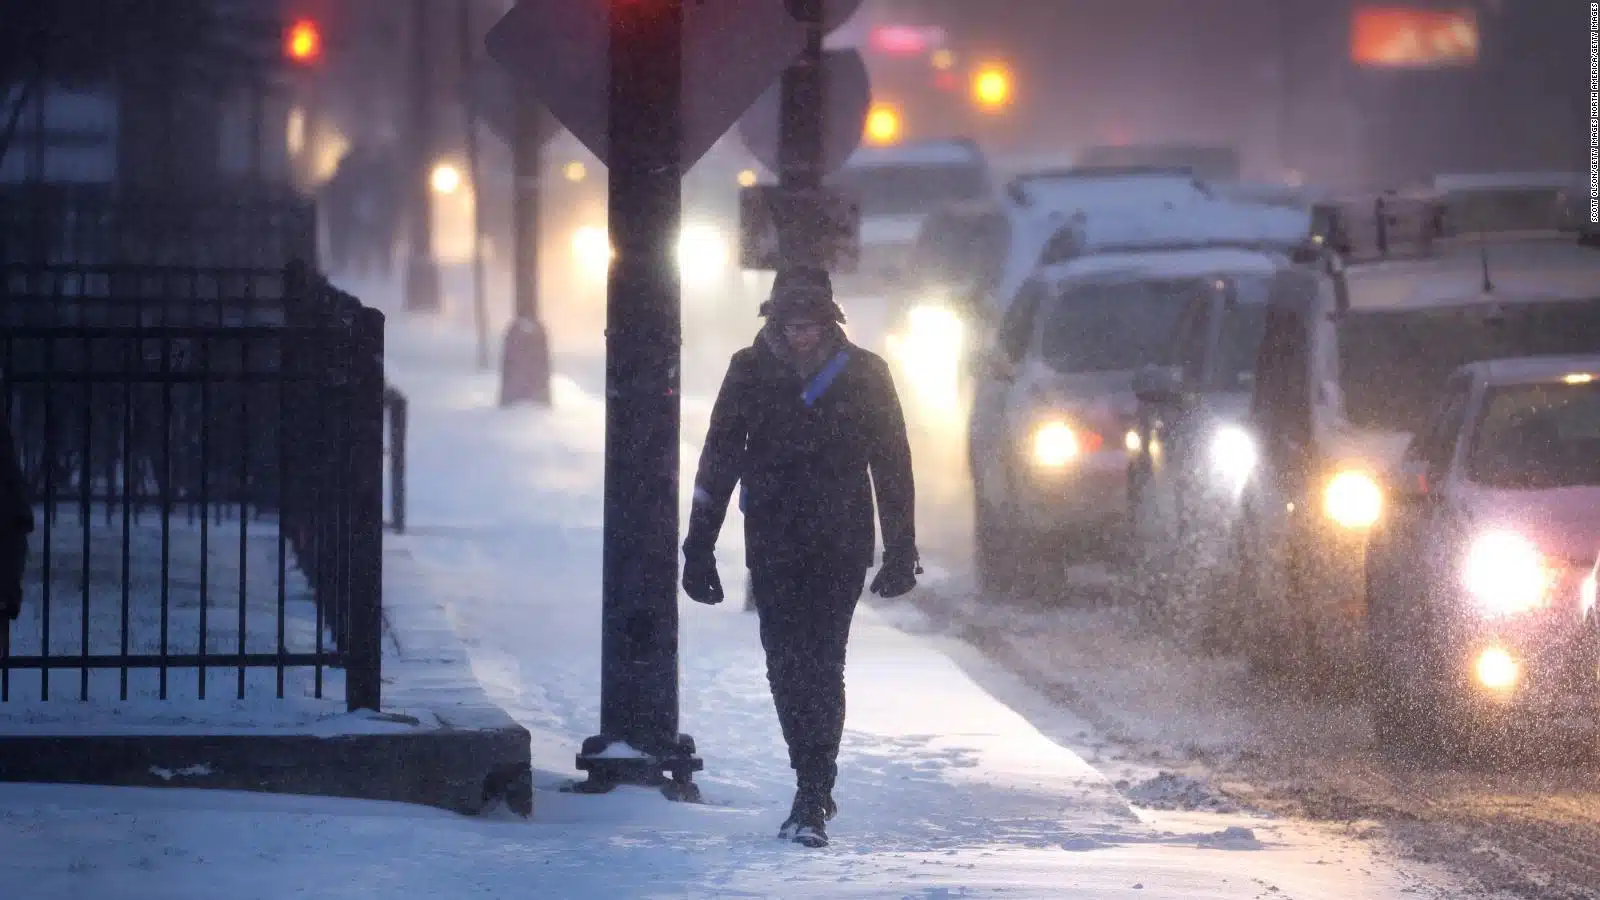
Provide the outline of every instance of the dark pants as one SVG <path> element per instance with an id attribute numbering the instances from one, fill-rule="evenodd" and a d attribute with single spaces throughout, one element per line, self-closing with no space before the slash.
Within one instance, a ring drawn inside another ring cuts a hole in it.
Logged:
<path id="1" fill-rule="evenodd" d="M 824 558 L 761 565 L 752 569 L 751 587 L 759 619 L 768 676 L 782 732 L 789 749 L 790 761 L 801 782 L 828 791 L 832 789 L 845 715 L 844 671 L 848 636 L 855 608 L 863 589 L 867 568 Z"/>

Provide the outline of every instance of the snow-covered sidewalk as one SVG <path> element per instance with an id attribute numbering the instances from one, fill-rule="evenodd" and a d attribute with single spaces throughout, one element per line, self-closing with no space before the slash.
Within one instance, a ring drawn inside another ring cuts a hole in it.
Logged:
<path id="1" fill-rule="evenodd" d="M 1396 866 L 1365 843 L 1285 823 L 1210 814 L 1136 812 L 1105 777 L 1010 706 L 1027 691 L 967 652 L 903 633 L 864 604 L 856 621 L 849 664 L 850 706 L 831 847 L 817 852 L 773 840 L 793 787 L 767 690 L 754 620 L 737 595 L 718 608 L 682 605 L 682 728 L 700 743 L 706 805 L 671 804 L 654 791 L 627 788 L 600 798 L 560 793 L 580 742 L 598 726 L 602 405 L 573 380 L 558 380 L 555 411 L 497 410 L 495 375 L 467 375 L 468 354 L 452 363 L 430 339 L 396 323 L 390 335 L 392 376 L 412 397 L 412 523 L 406 537 L 389 537 L 385 600 L 391 617 L 442 609 L 478 680 L 532 735 L 537 797 L 533 822 L 502 816 L 469 819 L 428 809 L 373 803 L 199 792 L 0 785 L 0 885 L 21 886 L 29 898 L 344 897 L 909 897 L 1374 898 L 1455 893 L 1437 873 Z M 742 550 L 736 513 L 720 544 L 724 581 L 735 596 L 741 584 Z M 685 427 L 684 470 L 693 469 L 699 427 Z M 1089 727 L 1053 710 L 1050 733 Z M 686 398 L 686 418 L 703 422 L 706 402 Z"/>

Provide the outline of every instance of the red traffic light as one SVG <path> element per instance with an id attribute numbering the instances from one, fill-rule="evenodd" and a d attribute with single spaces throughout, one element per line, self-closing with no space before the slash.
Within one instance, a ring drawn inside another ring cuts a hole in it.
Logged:
<path id="1" fill-rule="evenodd" d="M 285 34 L 284 51 L 286 57 L 295 62 L 305 64 L 313 63 L 321 57 L 322 49 L 322 34 L 316 23 L 310 20 L 303 19 L 294 22 Z"/>

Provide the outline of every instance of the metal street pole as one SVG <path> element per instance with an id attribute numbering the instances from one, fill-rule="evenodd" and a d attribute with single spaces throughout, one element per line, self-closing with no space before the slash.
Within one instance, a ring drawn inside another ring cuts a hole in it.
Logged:
<path id="1" fill-rule="evenodd" d="M 515 98 L 515 119 L 512 143 L 514 190 L 513 198 L 512 251 L 514 313 L 505 336 L 502 350 L 501 407 L 529 403 L 548 407 L 551 403 L 551 365 L 548 336 L 539 312 L 540 183 L 542 168 L 542 142 L 544 138 L 547 113 L 528 92 L 519 92 Z"/>
<path id="2" fill-rule="evenodd" d="M 458 0 L 458 40 L 460 55 L 459 85 L 465 120 L 465 138 L 469 185 L 472 197 L 473 217 L 471 248 L 473 311 L 477 342 L 477 365 L 480 370 L 487 370 L 490 364 L 483 248 L 483 237 L 485 232 L 484 193 L 481 177 L 482 171 L 479 148 L 478 116 L 470 79 L 476 63 L 474 49 L 478 43 L 473 39 L 472 16 L 473 0 Z"/>
<path id="3" fill-rule="evenodd" d="M 408 312 L 435 313 L 441 308 L 441 290 L 440 276 L 433 254 L 430 174 L 436 145 L 433 139 L 433 83 L 427 48 L 431 35 L 429 27 L 428 0 L 411 0 L 411 53 L 408 92 L 409 112 L 405 196 L 408 219 L 409 250 L 405 274 L 404 307 Z"/>
<path id="4" fill-rule="evenodd" d="M 786 194 L 817 189 L 821 186 L 823 171 L 823 116 L 825 108 L 823 69 L 823 0 L 786 0 L 791 17 L 808 28 L 806 44 L 800 56 L 782 73 L 779 120 L 780 162 L 779 185 Z M 797 245 L 805 229 L 797 228 L 779 236 L 783 259 L 797 259 L 803 249 Z"/>
<path id="5" fill-rule="evenodd" d="M 681 214 L 681 121 L 684 0 L 614 1 L 610 4 L 609 233 L 616 255 L 608 278 L 602 610 L 601 733 L 584 741 L 576 766 L 590 775 L 576 790 L 602 793 L 621 783 L 661 785 L 670 799 L 699 800 L 691 775 L 701 767 L 692 739 L 678 732 L 678 520 L 679 490 L 681 291 L 674 250 Z"/>
<path id="6" fill-rule="evenodd" d="M 1291 0 L 1278 0 L 1277 39 L 1279 52 L 1277 88 L 1278 107 L 1276 129 L 1277 154 L 1281 177 L 1287 177 L 1293 169 L 1290 147 L 1290 124 L 1293 111 L 1292 103 L 1291 70 L 1293 63 L 1293 48 L 1291 42 Z"/>

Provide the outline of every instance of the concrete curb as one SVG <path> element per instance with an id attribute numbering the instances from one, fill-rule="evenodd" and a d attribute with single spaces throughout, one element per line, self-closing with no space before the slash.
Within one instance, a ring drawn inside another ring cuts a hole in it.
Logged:
<path id="1" fill-rule="evenodd" d="M 416 803 L 474 815 L 497 801 L 523 817 L 533 813 L 528 732 L 501 713 L 503 726 L 465 729 L 446 728 L 375 734 L 324 736 L 304 734 L 136 735 L 20 735 L 0 737 L 0 782 L 31 782 L 260 791 Z"/>

